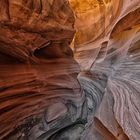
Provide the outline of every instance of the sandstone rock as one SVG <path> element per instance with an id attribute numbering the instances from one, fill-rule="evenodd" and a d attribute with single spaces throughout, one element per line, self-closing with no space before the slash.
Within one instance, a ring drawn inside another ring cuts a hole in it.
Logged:
<path id="1" fill-rule="evenodd" d="M 97 130 L 105 139 L 110 140 L 129 140 L 136 140 L 140 138 L 140 129 L 138 128 L 140 125 L 139 104 L 140 94 L 138 84 L 139 86 L 140 79 L 139 75 L 140 65 L 139 66 L 140 55 L 139 51 L 140 49 L 139 42 L 140 38 L 139 11 L 140 4 L 138 0 L 129 2 L 124 0 L 122 5 L 120 5 L 118 13 L 110 23 L 101 36 L 90 38 L 86 33 L 87 30 L 84 31 L 85 35 L 87 38 L 88 43 L 78 45 L 77 43 L 75 46 L 75 57 L 80 65 L 84 72 L 80 72 L 79 79 L 82 86 L 87 96 L 87 102 L 89 102 L 89 97 L 91 101 L 88 105 L 89 111 L 90 108 L 94 108 L 93 112 L 91 116 L 92 121 L 94 117 L 94 126 Z M 80 40 L 80 36 L 77 40 L 82 42 L 83 38 Z M 102 81 L 106 85 L 102 87 Z M 93 103 L 95 103 L 94 107 L 91 107 Z M 84 28 L 76 27 L 81 30 Z M 98 77 L 100 79 L 98 83 L 97 81 Z M 98 31 L 98 28 L 93 29 Z M 97 134 L 93 134 L 92 138 L 93 137 Z M 106 81 L 103 77 L 106 77 Z M 89 24 L 87 23 L 86 28 Z M 86 10 L 84 13 L 86 14 Z M 89 19 L 91 18 L 89 15 Z M 82 12 L 81 15 L 82 18 Z"/>
<path id="2" fill-rule="evenodd" d="M 0 139 L 3 140 L 140 140 L 140 135 L 140 67 L 140 1 L 138 0 L 81 0 L 45 0 L 0 0 L 0 125 Z"/>

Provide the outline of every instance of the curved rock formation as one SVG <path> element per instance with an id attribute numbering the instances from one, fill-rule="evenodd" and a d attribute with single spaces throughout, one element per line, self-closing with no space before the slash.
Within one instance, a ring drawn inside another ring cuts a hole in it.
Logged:
<path id="1" fill-rule="evenodd" d="M 95 140 L 140 140 L 140 73 L 140 0 L 72 0 L 36 0 L 0 0 L 0 125 L 0 139 L 3 140 Z M 74 51 L 71 50 L 70 45 Z"/>
<path id="2" fill-rule="evenodd" d="M 98 130 L 105 139 L 110 140 L 135 140 L 140 139 L 140 112 L 139 110 L 140 106 L 139 102 L 140 96 L 139 88 L 140 82 L 140 62 L 140 25 L 139 21 L 140 15 L 140 0 L 131 1 L 127 1 L 123 0 L 124 1 L 116 1 L 122 5 L 116 3 L 118 11 L 114 17 L 113 21 L 108 22 L 108 27 L 105 21 L 99 29 L 91 26 L 86 21 L 81 23 L 86 25 L 84 29 L 76 24 L 78 31 L 85 33 L 82 37 L 76 36 L 75 49 L 75 57 L 78 62 L 83 70 L 78 77 L 86 95 L 88 107 L 90 111 L 94 108 L 91 114 L 91 119 L 93 122 L 93 127 Z M 74 8 L 76 16 L 79 15 L 84 18 L 86 14 L 89 19 L 89 23 L 93 15 L 89 15 L 87 10 L 83 13 L 77 15 L 77 9 Z M 102 138 L 95 136 L 98 134 L 90 133 L 83 139 L 97 139 L 101 140 Z M 95 31 L 96 35 L 90 36 L 91 35 L 87 29 L 87 27 L 90 31 Z M 102 18 L 96 18 L 99 26 L 102 21 Z M 106 13 L 101 11 L 97 13 L 102 17 L 101 15 Z M 83 38 L 87 43 L 82 44 Z M 105 2 L 98 6 L 104 6 Z M 109 12 L 113 17 L 113 12 Z M 105 15 L 103 19 L 108 19 Z M 83 19 L 78 18 L 79 22 Z M 113 4 L 113 0 L 109 2 Z M 100 31 L 102 35 L 98 34 Z M 83 2 L 78 4 L 84 4 Z M 94 20 L 92 23 L 95 24 Z M 90 28 L 94 28 L 93 30 Z"/>
<path id="3" fill-rule="evenodd" d="M 61 133 L 64 128 L 75 127 L 76 122 L 82 121 L 82 108 L 84 100 L 83 96 L 80 91 L 80 87 L 77 76 L 80 71 L 78 64 L 72 59 L 73 54 L 69 46 L 75 32 L 74 27 L 74 15 L 67 1 L 61 0 L 57 1 L 57 0 L 52 1 L 44 0 L 40 1 L 32 0 L 28 1 L 24 0 L 12 0 L 8 1 L 2 0 L 0 2 L 0 27 L 0 125 L 0 140 L 15 140 L 19 139 L 22 140 L 29 139 L 33 140 L 38 139 L 52 139 L 51 137 L 58 137 L 53 139 L 58 139 L 59 136 L 54 135 Z M 79 134 L 83 129 L 83 125 L 79 123 L 81 125 L 76 125 L 76 130 L 78 127 Z"/>

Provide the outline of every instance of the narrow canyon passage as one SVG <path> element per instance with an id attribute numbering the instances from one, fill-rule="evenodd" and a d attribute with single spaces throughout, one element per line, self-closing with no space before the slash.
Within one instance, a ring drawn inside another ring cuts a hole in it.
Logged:
<path id="1" fill-rule="evenodd" d="M 55 0 L 0 0 L 0 125 L 0 140 L 140 140 L 140 0 Z"/>

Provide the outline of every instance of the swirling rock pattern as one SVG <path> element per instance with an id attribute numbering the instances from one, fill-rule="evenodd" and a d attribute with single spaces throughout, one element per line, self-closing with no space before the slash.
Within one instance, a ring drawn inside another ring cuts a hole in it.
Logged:
<path id="1" fill-rule="evenodd" d="M 84 0 L 53 0 L 0 0 L 0 93 L 0 139 L 3 140 L 95 140 L 140 140 L 140 135 L 140 67 L 140 0 Z M 73 53 L 70 47 L 72 45 Z"/>
<path id="2" fill-rule="evenodd" d="M 77 76 L 80 71 L 78 64 L 74 60 L 72 51 L 69 46 L 75 32 L 74 27 L 74 15 L 67 1 L 63 0 L 45 0 L 40 1 L 32 0 L 28 1 L 24 0 L 18 1 L 20 0 L 0 0 L 0 25 L 0 124 L 0 140 L 16 140 L 18 139 L 23 140 L 28 139 L 32 140 L 39 139 L 37 140 L 50 139 L 58 139 L 71 137 L 71 139 L 77 138 L 83 132 L 85 120 L 86 112 L 83 107 L 85 103 L 85 99 L 81 91 L 80 85 L 77 79 Z M 74 136 L 76 132 L 77 136 Z M 72 132 L 73 136 L 71 136 Z"/>
<path id="3" fill-rule="evenodd" d="M 83 139 L 94 139 L 121 140 L 135 140 L 140 139 L 140 110 L 139 112 L 140 105 L 139 101 L 140 97 L 139 84 L 140 86 L 140 62 L 140 36 L 139 13 L 140 1 L 124 1 L 117 1 L 122 4 L 118 9 L 117 15 L 114 17 L 113 21 L 110 22 L 107 27 L 103 23 L 104 30 L 102 30 L 102 36 L 98 36 L 88 37 L 88 31 L 84 31 L 87 38 L 88 43 L 77 45 L 79 44 L 75 44 L 75 58 L 79 63 L 81 67 L 82 71 L 78 77 L 84 91 L 86 95 L 88 110 L 93 109 L 91 115 L 89 114 L 89 118 L 93 121 L 89 121 L 93 126 L 104 138 L 98 137 L 97 132 L 93 133 L 89 132 Z M 80 31 L 84 29 L 77 26 Z M 88 24 L 84 27 L 88 29 Z M 98 28 L 93 29 L 98 31 Z M 80 36 L 78 40 L 80 43 Z M 81 42 L 84 41 L 82 37 Z M 100 24 L 100 19 L 98 21 Z M 75 13 L 77 14 L 77 10 Z"/>

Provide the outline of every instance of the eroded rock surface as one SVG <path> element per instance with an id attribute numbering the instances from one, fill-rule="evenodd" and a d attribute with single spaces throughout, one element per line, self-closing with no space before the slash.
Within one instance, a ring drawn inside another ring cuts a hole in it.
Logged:
<path id="1" fill-rule="evenodd" d="M 66 138 L 69 138 L 70 134 L 75 132 L 79 133 L 79 138 L 84 128 L 83 124 L 85 121 L 85 112 L 82 107 L 85 99 L 81 91 L 80 85 L 77 79 L 77 76 L 80 71 L 79 66 L 73 58 L 73 53 L 69 46 L 73 38 L 75 32 L 74 27 L 74 15 L 67 1 L 61 0 L 45 0 L 40 1 L 32 0 L 28 1 L 24 0 L 8 0 L 10 1 L 1 0 L 0 3 L 0 25 L 0 125 L 0 140 L 18 140 L 16 139 L 24 140 L 31 139 L 29 140 L 41 139 L 39 140 L 48 139 L 61 139 L 63 132 L 66 133 Z M 69 130 L 69 133 L 64 131 Z M 75 137 L 76 140 L 77 135 Z"/>
<path id="2" fill-rule="evenodd" d="M 84 0 L 51 0 L 0 0 L 0 125 L 0 139 L 3 140 L 139 140 L 140 138 L 140 54 L 140 0 Z M 70 43 L 72 45 L 73 53 L 70 47 Z"/>
<path id="3" fill-rule="evenodd" d="M 140 139 L 140 128 L 139 130 L 140 122 L 140 105 L 139 101 L 140 97 L 140 92 L 139 88 L 140 82 L 140 43 L 140 27 L 139 18 L 140 0 L 128 1 L 122 0 L 124 1 L 114 1 L 118 7 L 118 11 L 116 15 L 112 21 L 110 19 L 108 26 L 106 26 L 106 22 L 103 22 L 101 27 L 98 29 L 96 26 L 92 27 L 87 22 L 87 26 L 83 28 L 77 25 L 76 24 L 77 29 L 82 30 L 85 34 L 86 38 L 83 38 L 89 43 L 81 44 L 75 43 L 75 57 L 81 67 L 82 71 L 78 77 L 83 89 L 87 99 L 87 103 L 89 111 L 94 108 L 92 111 L 91 119 L 95 128 L 103 137 L 98 137 L 96 133 L 90 133 L 85 136 L 85 140 L 87 136 L 91 140 L 95 137 L 100 140 L 104 138 L 110 140 L 135 140 Z M 97 34 L 92 36 L 90 36 L 88 30 L 83 30 L 86 28 L 90 28 L 90 30 L 95 27 Z M 79 15 L 83 18 L 86 14 L 89 19 L 93 19 L 92 15 L 88 15 L 89 11 L 85 10 L 84 12 Z M 82 42 L 84 39 L 76 36 L 75 40 Z M 78 11 L 82 10 L 74 6 L 76 16 Z M 102 22 L 101 18 L 96 18 L 99 24 Z M 101 11 L 97 13 L 100 15 L 106 12 Z M 105 2 L 99 5 L 100 6 L 104 6 Z M 109 12 L 112 16 L 114 12 Z M 113 4 L 113 1 L 108 2 Z M 86 24 L 86 21 L 81 23 Z M 102 35 L 98 34 L 101 31 Z M 106 20 L 107 18 L 105 15 L 104 17 Z M 79 2 L 79 4 L 85 4 Z M 92 23 L 95 24 L 94 20 Z M 83 20 L 79 18 L 78 20 Z"/>

